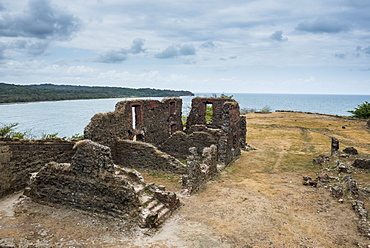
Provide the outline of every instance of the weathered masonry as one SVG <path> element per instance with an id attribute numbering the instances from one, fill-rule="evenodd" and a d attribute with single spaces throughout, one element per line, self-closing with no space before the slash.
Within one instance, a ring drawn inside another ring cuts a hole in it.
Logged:
<path id="1" fill-rule="evenodd" d="M 144 100 L 122 101 L 117 103 L 114 112 L 110 112 L 103 114 L 97 114 L 93 116 L 90 123 L 85 128 L 85 137 L 92 140 L 108 146 L 113 147 L 117 140 L 127 140 L 142 141 L 156 145 L 163 143 L 170 135 L 178 130 L 182 130 L 181 110 L 182 106 L 182 100 L 178 98 L 169 98 L 161 101 L 153 100 Z"/>
<path id="2" fill-rule="evenodd" d="M 201 98 L 197 97 L 192 100 L 191 110 L 187 120 L 185 129 L 182 124 L 182 100 L 179 98 L 169 98 L 161 101 L 155 100 L 138 100 L 117 102 L 115 111 L 103 114 L 97 114 L 93 116 L 90 123 L 86 126 L 84 134 L 86 138 L 111 147 L 114 161 L 119 164 L 125 165 L 125 161 L 119 158 L 121 153 L 132 147 L 134 143 L 123 143 L 122 140 L 126 140 L 139 141 L 152 144 L 160 150 L 180 160 L 185 160 L 190 154 L 189 149 L 194 146 L 200 155 L 204 148 L 216 145 L 217 149 L 217 161 L 220 166 L 226 166 L 241 153 L 241 149 L 245 148 L 246 130 L 246 117 L 240 116 L 239 105 L 235 100 L 227 98 Z M 145 159 L 145 155 L 141 154 L 140 156 L 135 156 L 135 160 L 140 163 L 140 159 Z M 174 173 L 183 172 L 178 166 L 174 166 Z M 149 169 L 159 170 L 158 166 L 154 168 L 145 167 Z"/>

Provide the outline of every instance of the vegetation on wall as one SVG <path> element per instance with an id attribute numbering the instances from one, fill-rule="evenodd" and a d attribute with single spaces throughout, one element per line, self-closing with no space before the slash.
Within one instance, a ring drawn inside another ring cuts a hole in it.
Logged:
<path id="1" fill-rule="evenodd" d="M 113 87 L 82 86 L 64 85 L 45 84 L 33 85 L 19 85 L 0 83 L 0 103 L 28 102 L 35 101 L 47 101 L 64 100 L 87 99 L 114 98 L 139 97 L 175 97 L 189 95 L 195 95 L 189 91 L 163 90 L 147 88 L 143 88 L 135 89 L 131 88 Z"/>
<path id="2" fill-rule="evenodd" d="M 20 132 L 16 131 L 17 126 L 18 128 L 19 123 L 7 123 L 9 124 L 0 123 L 0 137 L 12 138 L 27 139 L 32 139 L 39 138 L 30 131 Z M 70 137 L 60 137 L 58 133 L 54 133 L 50 134 L 42 133 L 41 138 L 40 136 L 41 139 L 50 138 L 54 138 L 69 139 L 67 140 L 74 139 L 84 139 L 84 135 L 82 135 L 78 133 L 75 134 Z"/>

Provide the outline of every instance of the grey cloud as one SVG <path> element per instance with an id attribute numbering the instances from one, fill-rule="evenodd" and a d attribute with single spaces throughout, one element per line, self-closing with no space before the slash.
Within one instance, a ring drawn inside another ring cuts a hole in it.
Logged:
<path id="1" fill-rule="evenodd" d="M 47 41 L 39 41 L 21 40 L 17 40 L 9 45 L 9 48 L 23 49 L 26 50 L 26 51 L 29 56 L 33 56 L 46 55 L 46 50 L 49 46 L 49 42 Z"/>
<path id="2" fill-rule="evenodd" d="M 343 31 L 347 31 L 349 29 L 348 25 L 344 23 L 339 20 L 335 19 L 322 18 L 318 18 L 314 20 L 308 20 L 300 22 L 295 29 L 295 30 L 300 31 L 302 31 L 314 33 L 338 33 Z"/>
<path id="3" fill-rule="evenodd" d="M 121 49 L 119 50 L 111 50 L 104 54 L 105 55 L 100 55 L 97 59 L 93 60 L 96 62 L 109 63 L 120 63 L 128 59 L 128 53 L 126 49 Z"/>
<path id="4" fill-rule="evenodd" d="M 227 58 L 224 58 L 222 57 L 218 60 L 226 61 L 231 59 L 235 59 L 238 57 L 236 56 L 231 56 Z"/>
<path id="5" fill-rule="evenodd" d="M 128 59 L 128 55 L 131 54 L 137 54 L 141 52 L 145 52 L 145 50 L 143 47 L 145 40 L 140 38 L 136 38 L 138 39 L 133 40 L 132 44 L 130 48 L 122 48 L 118 50 L 111 50 L 101 55 L 97 58 L 93 59 L 94 62 L 111 63 L 120 63 Z"/>
<path id="6" fill-rule="evenodd" d="M 45 41 L 40 41 L 36 42 L 28 43 L 26 47 L 28 55 L 32 56 L 47 55 L 49 54 L 45 52 L 47 51 L 45 50 L 49 47 L 49 43 Z"/>
<path id="7" fill-rule="evenodd" d="M 334 56 L 334 57 L 342 59 L 345 59 L 346 58 L 346 54 L 342 53 L 336 53 Z"/>
<path id="8" fill-rule="evenodd" d="M 145 52 L 145 48 L 144 50 L 143 48 L 145 41 L 144 39 L 138 38 L 134 40 L 132 45 L 129 51 L 133 54 L 137 54 L 141 52 Z"/>
<path id="9" fill-rule="evenodd" d="M 4 43 L 0 42 L 0 60 L 1 60 L 5 59 L 5 55 L 4 54 L 6 49 L 6 45 Z"/>
<path id="10" fill-rule="evenodd" d="M 174 46 L 173 45 L 166 48 L 166 49 L 159 53 L 154 56 L 156 58 L 166 59 L 169 58 L 173 58 L 179 55 L 179 53 L 178 49 Z"/>
<path id="11" fill-rule="evenodd" d="M 368 47 L 363 48 L 360 46 L 359 45 L 356 49 L 357 55 L 360 56 L 360 54 L 364 54 L 368 56 L 370 56 L 370 46 Z"/>
<path id="12" fill-rule="evenodd" d="M 188 56 L 189 55 L 194 55 L 196 54 L 196 50 L 194 46 L 192 45 L 188 45 L 184 44 L 186 45 L 181 46 L 179 50 L 180 55 Z"/>
<path id="13" fill-rule="evenodd" d="M 196 50 L 194 46 L 190 44 L 187 44 L 183 45 L 176 45 L 178 46 L 172 45 L 170 46 L 166 48 L 166 49 L 159 53 L 154 55 L 155 58 L 165 59 L 169 58 L 173 58 L 179 56 L 183 56 L 194 55 L 196 54 Z"/>
<path id="14" fill-rule="evenodd" d="M 0 28 L 0 36 L 13 37 L 33 37 L 41 39 L 52 38 L 59 40 L 66 40 L 70 39 L 73 33 L 79 30 L 81 26 L 81 22 L 79 19 L 56 8 L 51 5 L 49 0 L 30 0 L 28 3 L 27 9 L 20 14 L 6 13 L 1 17 Z"/>
<path id="15" fill-rule="evenodd" d="M 283 42 L 288 40 L 288 38 L 284 37 L 283 36 L 283 31 L 279 30 L 277 31 L 276 31 L 272 34 L 270 35 L 270 39 L 275 40 L 273 41 Z"/>
<path id="16" fill-rule="evenodd" d="M 215 48 L 216 46 L 212 41 L 208 41 L 204 43 L 199 47 L 204 48 Z"/>

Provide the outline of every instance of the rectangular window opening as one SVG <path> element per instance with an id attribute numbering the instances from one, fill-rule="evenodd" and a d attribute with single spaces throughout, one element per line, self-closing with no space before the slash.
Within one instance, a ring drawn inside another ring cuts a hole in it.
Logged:
<path id="1" fill-rule="evenodd" d="M 141 110 L 141 106 L 139 105 L 133 105 L 132 108 L 132 125 L 133 129 L 136 129 L 141 122 L 142 117 L 141 114 L 142 116 Z"/>
<path id="2" fill-rule="evenodd" d="M 207 103 L 209 102 L 205 103 L 205 116 L 206 122 L 212 122 L 213 118 L 213 104 L 211 103 Z"/>

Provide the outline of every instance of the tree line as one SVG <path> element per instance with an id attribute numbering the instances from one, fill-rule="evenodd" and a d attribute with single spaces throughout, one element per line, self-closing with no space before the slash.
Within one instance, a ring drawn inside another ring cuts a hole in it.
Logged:
<path id="1" fill-rule="evenodd" d="M 23 102 L 44 101 L 68 100 L 85 99 L 117 98 L 138 97 L 174 97 L 190 95 L 195 95 L 189 91 L 163 90 L 148 88 L 142 88 L 136 89 L 132 88 L 114 87 L 85 86 L 63 85 L 46 84 L 30 85 L 19 85 L 3 83 L 0 83 L 0 103 L 10 103 Z"/>

